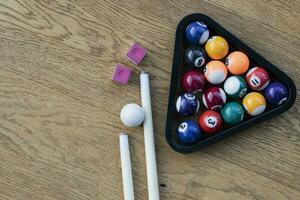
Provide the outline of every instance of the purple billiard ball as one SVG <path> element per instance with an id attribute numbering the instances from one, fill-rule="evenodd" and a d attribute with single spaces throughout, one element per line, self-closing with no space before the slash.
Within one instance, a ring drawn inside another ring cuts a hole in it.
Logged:
<path id="1" fill-rule="evenodd" d="M 201 132 L 201 131 L 197 123 L 191 120 L 189 120 L 182 122 L 179 126 L 177 132 L 177 136 L 180 142 L 185 144 L 190 145 L 200 140 L 202 135 Z"/>
<path id="2" fill-rule="evenodd" d="M 178 113 L 184 116 L 189 116 L 194 114 L 198 112 L 199 111 L 200 103 L 198 99 L 196 99 L 195 95 L 194 95 L 190 93 L 186 93 L 178 97 L 176 103 L 176 109 Z"/>
<path id="3" fill-rule="evenodd" d="M 265 96 L 266 99 L 268 103 L 274 106 L 278 106 L 283 104 L 283 103 L 287 101 L 288 97 L 288 91 L 286 87 L 282 83 L 278 82 L 271 82 L 267 87 L 264 92 Z"/>

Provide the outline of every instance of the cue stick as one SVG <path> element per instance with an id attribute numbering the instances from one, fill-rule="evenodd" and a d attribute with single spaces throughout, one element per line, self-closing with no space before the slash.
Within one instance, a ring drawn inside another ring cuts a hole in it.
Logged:
<path id="1" fill-rule="evenodd" d="M 121 133 L 119 137 L 120 143 L 120 154 L 122 171 L 123 187 L 124 196 L 124 200 L 134 200 L 134 192 L 132 174 L 131 164 L 129 146 L 128 139 L 128 135 L 124 133 Z"/>
<path id="2" fill-rule="evenodd" d="M 149 81 L 149 74 L 144 71 L 142 71 L 140 75 L 141 96 L 142 108 L 144 109 L 145 113 L 145 119 L 143 124 L 144 134 L 145 151 L 146 163 L 147 176 L 148 190 L 148 199 L 151 200 L 159 200 L 159 193 L 157 173 L 156 159 L 155 150 L 154 136 L 153 131 L 153 125 L 152 116 L 151 101 Z"/>

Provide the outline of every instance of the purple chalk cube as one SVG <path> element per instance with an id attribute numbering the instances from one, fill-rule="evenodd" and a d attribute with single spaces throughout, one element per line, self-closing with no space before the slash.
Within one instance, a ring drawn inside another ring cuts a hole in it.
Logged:
<path id="1" fill-rule="evenodd" d="M 134 43 L 129 50 L 127 54 L 127 56 L 134 64 L 138 65 L 142 60 L 146 54 L 146 49 L 145 49 L 137 43 Z"/>
<path id="2" fill-rule="evenodd" d="M 121 64 L 117 64 L 114 71 L 112 78 L 113 81 L 123 84 L 127 84 L 131 74 L 132 70 L 126 66 Z"/>

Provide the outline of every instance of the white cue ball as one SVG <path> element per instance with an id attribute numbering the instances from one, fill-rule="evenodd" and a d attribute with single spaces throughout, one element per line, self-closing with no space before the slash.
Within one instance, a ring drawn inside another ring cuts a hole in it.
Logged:
<path id="1" fill-rule="evenodd" d="M 123 107 L 120 114 L 120 117 L 123 124 L 128 127 L 137 127 L 143 123 L 145 116 L 144 110 L 143 110 L 141 106 L 137 105 L 138 104 L 130 103 L 132 104 L 128 104 Z"/>

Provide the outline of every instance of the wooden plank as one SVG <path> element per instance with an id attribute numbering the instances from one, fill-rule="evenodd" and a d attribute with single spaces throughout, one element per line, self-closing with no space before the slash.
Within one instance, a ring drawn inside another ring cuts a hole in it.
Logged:
<path id="1" fill-rule="evenodd" d="M 1 160 L 0 173 L 0 199 L 122 199 L 122 190 L 118 146 L 118 133 L 126 130 L 130 135 L 134 182 L 137 199 L 147 199 L 142 128 L 132 129 L 126 128 L 119 122 L 119 113 L 122 106 L 130 102 L 140 103 L 139 84 L 139 70 L 144 67 L 151 75 L 152 100 L 157 152 L 161 199 L 298 199 L 300 193 L 299 148 L 299 97 L 289 112 L 211 146 L 200 152 L 190 155 L 180 155 L 171 150 L 164 139 L 164 131 L 175 31 L 177 24 L 182 17 L 193 12 L 201 12 L 209 15 L 292 77 L 298 87 L 300 83 L 299 55 L 299 27 L 297 23 L 300 19 L 298 12 L 300 4 L 295 1 L 210 1 L 170 1 L 108 1 L 104 0 L 76 1 L 30 1 L 3 0 L 0 4 L 0 110 L 0 156 Z M 110 80 L 114 66 L 118 61 L 133 68 L 133 74 L 128 86 L 117 85 Z M 140 42 L 148 51 L 147 57 L 142 63 L 141 67 L 136 67 L 125 58 L 126 51 L 134 41 Z"/>

